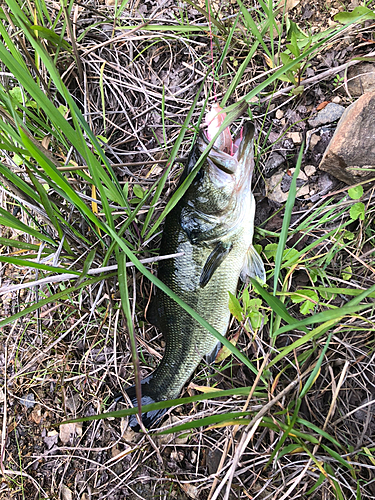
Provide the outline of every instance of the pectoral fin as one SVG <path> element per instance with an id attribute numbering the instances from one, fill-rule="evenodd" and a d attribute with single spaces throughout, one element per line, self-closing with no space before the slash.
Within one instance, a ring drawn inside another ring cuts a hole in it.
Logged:
<path id="1" fill-rule="evenodd" d="M 229 253 L 232 247 L 231 243 L 227 244 L 220 241 L 217 244 L 214 249 L 209 256 L 203 268 L 200 278 L 200 287 L 204 287 L 209 281 L 213 275 L 215 271 L 220 265 L 224 260 Z"/>
<path id="2" fill-rule="evenodd" d="M 249 277 L 258 278 L 263 282 L 267 281 L 266 280 L 266 275 L 263 262 L 259 254 L 255 249 L 253 245 L 251 245 L 247 252 L 243 269 L 242 269 L 240 277 L 245 282 Z"/>

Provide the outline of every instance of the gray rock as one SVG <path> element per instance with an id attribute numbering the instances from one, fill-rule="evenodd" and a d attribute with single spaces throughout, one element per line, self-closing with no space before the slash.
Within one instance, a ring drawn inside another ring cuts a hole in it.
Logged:
<path id="1" fill-rule="evenodd" d="M 375 92 L 367 92 L 355 102 L 347 108 L 340 121 L 329 145 L 325 152 L 321 162 L 319 168 L 348 184 L 353 184 L 363 180 L 366 180 L 374 176 L 370 169 L 375 169 Z"/>
<path id="2" fill-rule="evenodd" d="M 266 176 L 268 176 L 278 168 L 285 160 L 285 158 L 280 154 L 274 151 L 275 152 L 272 152 L 267 161 L 265 165 L 265 172 Z"/>
<path id="3" fill-rule="evenodd" d="M 318 113 L 315 117 L 308 120 L 309 125 L 314 128 L 327 124 L 331 123 L 340 119 L 346 109 L 342 106 L 331 102 L 327 104 L 327 106 L 320 111 Z"/>
<path id="4" fill-rule="evenodd" d="M 367 92 L 371 92 L 375 91 L 375 64 L 371 63 L 363 62 L 349 68 L 348 73 L 348 90 L 352 97 L 359 97 Z"/>

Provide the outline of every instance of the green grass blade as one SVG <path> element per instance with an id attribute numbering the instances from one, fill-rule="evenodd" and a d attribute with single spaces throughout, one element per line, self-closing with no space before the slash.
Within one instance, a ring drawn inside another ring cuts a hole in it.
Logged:
<path id="1" fill-rule="evenodd" d="M 241 388 L 231 389 L 220 391 L 216 391 L 197 395 L 189 397 L 163 401 L 143 406 L 143 412 L 163 409 L 185 404 L 188 404 L 196 402 L 210 400 L 223 397 L 240 396 L 247 396 L 252 388 L 250 387 L 243 387 Z M 113 411 L 102 414 L 64 421 L 63 423 L 78 422 L 97 420 L 110 417 L 120 418 L 138 413 L 138 408 L 129 408 L 129 409 Z M 267 398 L 266 393 L 254 393 L 254 396 L 258 397 Z"/>
<path id="2" fill-rule="evenodd" d="M 273 295 L 276 296 L 277 287 L 285 245 L 287 240 L 290 221 L 295 201 L 297 186 L 297 179 L 299 174 L 302 161 L 303 153 L 304 148 L 302 143 L 300 150 L 297 162 L 296 167 L 292 180 L 287 201 L 285 207 L 285 211 L 279 241 L 275 258 L 274 282 L 273 289 Z"/>

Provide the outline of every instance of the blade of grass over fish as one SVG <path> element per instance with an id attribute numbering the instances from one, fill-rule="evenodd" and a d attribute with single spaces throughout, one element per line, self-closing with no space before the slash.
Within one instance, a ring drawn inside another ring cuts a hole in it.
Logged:
<path id="1" fill-rule="evenodd" d="M 138 409 L 138 413 L 141 420 L 142 412 L 142 405 L 141 401 L 142 397 L 141 388 L 141 379 L 139 365 L 139 359 L 137 349 L 136 340 L 134 332 L 133 321 L 130 305 L 129 298 L 128 286 L 126 268 L 126 257 L 124 253 L 116 249 L 116 255 L 118 266 L 118 278 L 121 300 L 121 305 L 126 319 L 133 363 L 135 380 L 136 394 Z"/>
<path id="2" fill-rule="evenodd" d="M 142 406 L 144 413 L 150 411 L 174 407 L 175 406 L 214 399 L 223 397 L 240 396 L 247 396 L 252 388 L 250 387 L 241 387 L 243 388 L 238 388 L 219 391 L 215 391 L 210 393 L 200 394 L 184 398 L 180 398 L 173 400 L 167 400 Z M 120 418 L 138 413 L 138 408 L 128 408 L 130 409 L 118 410 L 96 415 L 63 421 L 62 423 L 82 422 L 101 419 L 111 417 Z M 267 393 L 255 392 L 253 397 L 263 398 L 267 398 Z"/>
<path id="3" fill-rule="evenodd" d="M 245 355 L 234 346 L 228 339 L 224 337 L 204 319 L 199 315 L 188 305 L 184 302 L 171 290 L 155 276 L 142 265 L 138 259 L 121 238 L 118 237 L 117 233 L 108 227 L 107 230 L 110 234 L 118 243 L 121 249 L 125 252 L 127 256 L 133 263 L 137 269 L 155 285 L 163 291 L 194 318 L 199 324 L 205 328 L 218 340 L 224 345 L 241 361 L 254 373 L 257 374 L 257 370 Z M 261 379 L 264 384 L 267 383 L 262 375 Z"/>
<path id="4" fill-rule="evenodd" d="M 170 170 L 179 150 L 188 127 L 192 116 L 209 73 L 207 73 L 199 88 L 182 126 L 179 134 L 173 146 L 167 162 L 167 168 L 159 182 L 148 211 L 141 233 L 142 237 L 144 236 L 146 232 L 155 209 L 155 205 L 159 199 L 168 177 Z M 149 238 L 157 229 L 165 216 L 163 212 L 148 233 L 146 238 Z"/>
<path id="5" fill-rule="evenodd" d="M 297 186 L 297 178 L 299 174 L 302 161 L 304 145 L 302 142 L 294 174 L 292 180 L 286 204 L 280 236 L 275 258 L 274 280 L 273 291 L 273 295 L 276 296 L 277 287 L 285 245 L 287 240 L 289 227 L 291 216 L 295 201 Z"/>
<path id="6" fill-rule="evenodd" d="M 40 300 L 36 303 L 30 306 L 25 307 L 23 310 L 11 316 L 0 321 L 0 328 L 5 326 L 25 316 L 30 314 L 38 309 L 42 308 L 44 306 L 58 301 L 58 300 L 67 298 L 71 294 L 76 292 L 87 286 L 93 285 L 103 280 L 117 275 L 118 274 L 113 272 L 108 274 L 104 276 L 99 277 L 91 278 L 78 285 L 73 286 L 69 288 L 66 288 L 62 291 L 50 296 L 45 299 Z"/>

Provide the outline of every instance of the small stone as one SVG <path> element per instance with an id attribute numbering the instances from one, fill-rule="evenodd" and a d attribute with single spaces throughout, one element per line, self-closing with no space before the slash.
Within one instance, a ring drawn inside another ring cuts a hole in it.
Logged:
<path id="1" fill-rule="evenodd" d="M 321 137 L 320 136 L 316 134 L 312 134 L 311 139 L 310 137 L 309 149 L 312 151 L 319 142 L 321 139 Z"/>
<path id="2" fill-rule="evenodd" d="M 61 487 L 61 497 L 59 497 L 63 500 L 73 500 L 73 494 L 72 492 L 66 485 L 62 484 Z"/>
<path id="3" fill-rule="evenodd" d="M 284 115 L 284 111 L 283 111 L 280 109 L 278 109 L 275 114 L 276 118 L 280 120 L 282 119 Z"/>
<path id="4" fill-rule="evenodd" d="M 306 175 L 301 169 L 298 175 L 297 179 L 302 179 L 300 180 L 306 181 L 308 180 Z M 295 168 L 292 168 L 291 170 L 290 168 L 290 172 L 293 177 L 295 170 Z"/>
<path id="5" fill-rule="evenodd" d="M 315 174 L 316 170 L 315 166 L 311 165 L 307 165 L 304 167 L 304 171 L 307 177 L 310 177 Z"/>
<path id="6" fill-rule="evenodd" d="M 296 196 L 299 198 L 310 194 L 310 190 L 308 184 L 304 184 L 303 186 L 297 188 Z"/>
<path id="7" fill-rule="evenodd" d="M 338 104 L 331 102 L 324 108 L 320 111 L 318 113 L 315 117 L 308 120 L 309 125 L 313 128 L 316 128 L 320 126 L 334 122 L 340 119 L 344 112 L 345 108 Z"/>
<path id="8" fill-rule="evenodd" d="M 286 120 L 284 117 L 282 120 L 281 118 L 280 124 L 283 126 L 287 125 L 286 124 Z"/>
<path id="9" fill-rule="evenodd" d="M 280 204 L 282 204 L 287 200 L 288 196 L 288 192 L 284 193 L 281 189 L 281 183 L 285 174 L 284 172 L 278 172 L 268 179 L 266 179 L 266 185 L 265 183 L 266 191 L 266 195 L 268 199 Z"/>
<path id="10" fill-rule="evenodd" d="M 301 144 L 302 140 L 301 134 L 298 132 L 292 132 L 288 134 L 294 144 Z"/>
<path id="11" fill-rule="evenodd" d="M 339 96 L 335 96 L 332 100 L 333 103 L 338 104 L 341 102 L 341 97 Z"/>
<path id="12" fill-rule="evenodd" d="M 340 121 L 319 166 L 320 169 L 325 171 L 348 184 L 354 184 L 360 181 L 373 177 L 371 170 L 375 169 L 375 92 L 368 92 L 363 95 L 355 102 L 347 108 Z"/>

